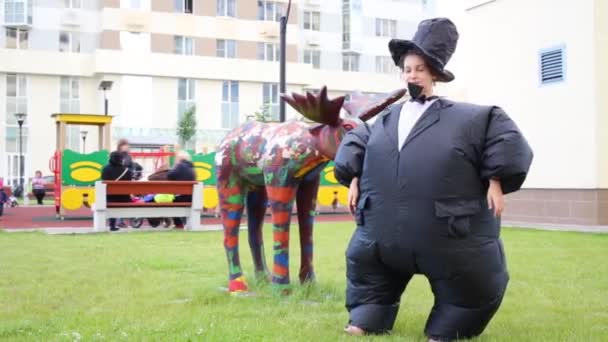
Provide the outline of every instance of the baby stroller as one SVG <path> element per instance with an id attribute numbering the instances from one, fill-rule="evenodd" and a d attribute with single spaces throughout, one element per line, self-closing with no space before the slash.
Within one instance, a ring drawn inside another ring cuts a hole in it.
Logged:
<path id="1" fill-rule="evenodd" d="M 23 190 L 23 189 L 20 185 L 16 185 L 12 191 L 12 193 L 8 198 L 8 200 L 6 206 L 9 207 L 18 207 L 19 205 L 17 198 L 22 196 Z"/>
<path id="2" fill-rule="evenodd" d="M 143 168 L 139 163 L 135 162 L 133 162 L 133 174 L 132 179 L 135 180 L 139 180 L 142 178 L 143 174 Z M 129 218 L 128 221 L 128 225 L 132 227 L 137 229 L 140 228 L 143 223 L 143 218 Z M 134 196 L 132 196 L 132 202 L 141 202 L 143 201 L 142 197 Z"/>

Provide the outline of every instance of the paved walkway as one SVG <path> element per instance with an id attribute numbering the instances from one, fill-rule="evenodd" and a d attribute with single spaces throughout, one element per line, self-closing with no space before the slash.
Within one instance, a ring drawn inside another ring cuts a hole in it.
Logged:
<path id="1" fill-rule="evenodd" d="M 70 234 L 93 233 L 92 213 L 87 207 L 77 211 L 71 212 L 62 220 L 56 219 L 54 206 L 25 206 L 14 208 L 5 208 L 4 214 L 0 219 L 0 228 L 11 232 L 42 231 L 52 234 Z M 504 221 L 502 226 L 555 231 L 565 231 L 595 233 L 608 233 L 608 226 L 586 226 L 576 225 L 542 224 L 537 223 Z M 329 214 L 319 215 L 314 222 L 352 222 L 352 217 L 349 213 Z M 203 217 L 201 231 L 221 230 L 221 223 L 219 219 L 214 217 Z M 117 233 L 125 233 L 141 231 L 169 231 L 169 229 L 161 228 L 153 228 L 146 226 L 147 222 L 139 229 L 122 229 Z M 295 216 L 292 220 L 292 224 L 298 224 Z M 266 216 L 266 222 L 270 222 L 270 216 Z"/>

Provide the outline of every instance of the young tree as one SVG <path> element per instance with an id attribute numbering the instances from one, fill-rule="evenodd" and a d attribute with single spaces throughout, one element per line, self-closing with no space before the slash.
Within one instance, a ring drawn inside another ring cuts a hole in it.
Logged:
<path id="1" fill-rule="evenodd" d="M 196 106 L 194 105 L 189 107 L 183 115 L 178 122 L 177 129 L 177 135 L 179 139 L 179 142 L 182 147 L 191 147 L 192 142 L 192 138 L 195 136 L 197 123 L 196 118 Z"/>
<path id="2" fill-rule="evenodd" d="M 258 111 L 255 112 L 251 115 L 247 115 L 247 120 L 253 120 L 261 122 L 269 122 L 273 121 L 269 106 L 268 104 L 263 104 Z"/>

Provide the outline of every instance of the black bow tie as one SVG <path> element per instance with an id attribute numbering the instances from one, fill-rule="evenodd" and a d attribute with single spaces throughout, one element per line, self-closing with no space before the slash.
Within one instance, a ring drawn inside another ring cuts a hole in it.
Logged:
<path id="1" fill-rule="evenodd" d="M 417 102 L 421 104 L 423 104 L 426 102 L 436 99 L 438 99 L 438 96 L 431 96 L 427 97 L 424 95 L 422 95 L 415 98 L 410 98 L 409 102 Z"/>

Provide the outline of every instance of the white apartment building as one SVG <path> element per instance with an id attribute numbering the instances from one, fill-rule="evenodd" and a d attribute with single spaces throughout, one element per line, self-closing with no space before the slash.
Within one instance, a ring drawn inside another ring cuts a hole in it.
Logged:
<path id="1" fill-rule="evenodd" d="M 534 161 L 524 191 L 508 196 L 505 220 L 532 223 L 538 222 L 563 224 L 608 225 L 608 0 L 533 0 L 465 0 L 454 2 L 448 0 L 452 7 L 461 6 L 453 15 L 462 37 L 452 67 L 466 100 L 477 103 L 500 105 L 517 123 L 528 139 L 535 153 Z"/>
<path id="2" fill-rule="evenodd" d="M 48 162 L 55 150 L 55 129 L 51 113 L 74 113 L 95 114 L 104 113 L 104 93 L 97 88 L 102 80 L 114 81 L 112 89 L 106 92 L 109 103 L 109 115 L 114 116 L 112 139 L 129 138 L 135 147 L 152 148 L 177 142 L 175 129 L 178 119 L 189 106 L 196 105 L 197 129 L 196 148 L 213 147 L 226 132 L 267 104 L 274 118 L 278 118 L 279 89 L 279 19 L 286 9 L 287 0 L 1 0 L 0 12 L 0 175 L 9 185 L 18 179 L 18 130 L 14 113 L 27 113 L 22 136 L 26 179 L 37 170 L 49 175 Z M 369 93 L 388 92 L 402 85 L 390 59 L 387 44 L 391 37 L 411 38 L 420 19 L 433 15 L 434 3 L 428 0 L 293 0 L 287 31 L 287 90 L 301 92 L 327 86 L 332 97 L 357 90 Z M 73 127 L 68 132 L 69 148 L 80 151 L 84 149 L 80 134 L 84 127 Z M 90 129 L 86 143 L 86 152 L 96 150 L 97 133 Z M 287 106 L 287 119 L 296 117 L 296 113 Z"/>

